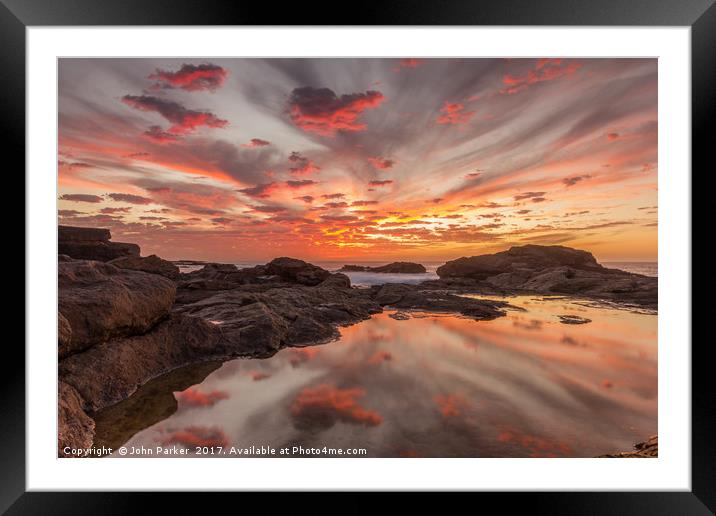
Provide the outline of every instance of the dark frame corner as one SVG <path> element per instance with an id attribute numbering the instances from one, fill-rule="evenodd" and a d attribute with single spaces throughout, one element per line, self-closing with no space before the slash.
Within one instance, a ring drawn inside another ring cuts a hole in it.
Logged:
<path id="1" fill-rule="evenodd" d="M 406 0 L 388 0 L 362 6 L 350 20 L 350 25 L 575 25 L 690 26 L 692 39 L 692 167 L 706 168 L 716 123 L 716 7 L 713 0 L 564 0 L 472 2 L 457 0 L 449 2 L 410 2 Z M 101 25 L 335 25 L 338 18 L 315 14 L 336 12 L 334 4 L 318 0 L 307 10 L 303 4 L 285 4 L 278 10 L 268 3 L 177 0 L 125 0 L 121 2 L 106 0 L 0 0 L 0 99 L 6 156 L 17 157 L 16 166 L 24 170 L 25 140 L 25 30 L 28 26 Z M 712 368 L 708 355 L 711 342 L 706 341 L 692 347 L 692 491 L 676 493 L 487 493 L 478 495 L 509 509 L 524 509 L 534 514 L 712 514 L 716 509 L 716 465 Z M 0 435 L 2 439 L 2 482 L 0 486 L 0 514 L 125 514 L 143 511 L 148 495 L 109 493 L 25 493 L 25 357 L 19 346 L 8 339 L 7 346 L 15 350 L 4 362 L 2 398 L 3 416 L 0 420 Z M 162 502 L 179 507 L 181 513 L 205 511 L 206 506 L 187 494 L 163 495 Z M 351 501 L 342 500 L 340 507 L 356 512 L 370 509 L 373 502 L 351 494 Z M 425 509 L 425 496 L 413 496 Z M 325 494 L 319 494 L 321 505 L 326 506 Z"/>

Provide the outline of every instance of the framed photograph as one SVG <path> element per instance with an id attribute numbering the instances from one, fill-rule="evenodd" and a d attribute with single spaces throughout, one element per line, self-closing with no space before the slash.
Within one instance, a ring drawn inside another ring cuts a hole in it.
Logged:
<path id="1" fill-rule="evenodd" d="M 347 22 L 313 18 L 303 10 L 203 3 L 26 2 L 2 0 L 0 30 L 8 143 L 24 161 L 26 196 L 26 345 L 7 372 L 1 509 L 9 514 L 35 513 L 50 505 L 74 514 L 127 513 L 142 491 L 470 491 L 537 513 L 710 514 L 715 509 L 710 362 L 691 338 L 691 170 L 706 154 L 714 118 L 716 8 L 711 1 L 617 3 L 545 1 L 527 7 L 516 1 L 490 5 L 416 5 L 406 12 L 397 1 L 362 11 Z"/>

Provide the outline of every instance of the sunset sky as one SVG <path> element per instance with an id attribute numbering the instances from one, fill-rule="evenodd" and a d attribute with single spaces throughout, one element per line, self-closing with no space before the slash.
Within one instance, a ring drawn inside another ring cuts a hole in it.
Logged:
<path id="1" fill-rule="evenodd" d="M 190 59 L 61 59 L 59 63 L 59 223 L 112 229 L 113 240 L 140 243 L 143 255 L 156 254 L 164 258 L 224 261 L 265 261 L 280 255 L 316 261 L 439 261 L 502 250 L 527 243 L 564 245 L 589 250 L 600 260 L 657 260 L 657 65 L 656 59 Z"/>

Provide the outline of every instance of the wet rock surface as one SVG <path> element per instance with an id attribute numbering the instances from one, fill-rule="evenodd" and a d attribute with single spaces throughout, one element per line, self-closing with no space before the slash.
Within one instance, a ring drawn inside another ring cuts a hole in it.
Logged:
<path id="1" fill-rule="evenodd" d="M 390 284 L 386 284 L 374 287 L 374 297 L 379 304 L 403 310 L 416 310 L 430 312 L 445 312 L 459 314 L 477 319 L 488 320 L 505 315 L 503 308 L 510 307 L 509 303 L 502 301 L 481 300 L 459 296 L 449 292 L 436 290 L 423 290 L 420 285 Z"/>

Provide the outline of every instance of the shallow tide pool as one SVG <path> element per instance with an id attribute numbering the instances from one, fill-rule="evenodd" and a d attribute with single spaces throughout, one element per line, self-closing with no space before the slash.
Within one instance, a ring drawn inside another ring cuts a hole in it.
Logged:
<path id="1" fill-rule="evenodd" d="M 394 319 L 395 311 L 387 311 L 361 323 L 341 329 L 341 339 L 319 346 L 285 349 L 268 359 L 238 359 L 222 363 L 207 363 L 179 370 L 146 384 L 131 398 L 97 415 L 97 444 L 150 449 L 159 445 L 184 447 L 193 456 L 197 447 L 274 448 L 364 449 L 367 457 L 589 457 L 631 449 L 633 444 L 657 433 L 657 316 L 564 299 L 517 296 L 506 300 L 524 310 L 509 310 L 507 316 L 491 321 L 477 321 L 452 315 L 415 313 L 407 320 Z M 558 315 L 574 315 L 592 320 L 586 324 L 563 324 Z"/>

